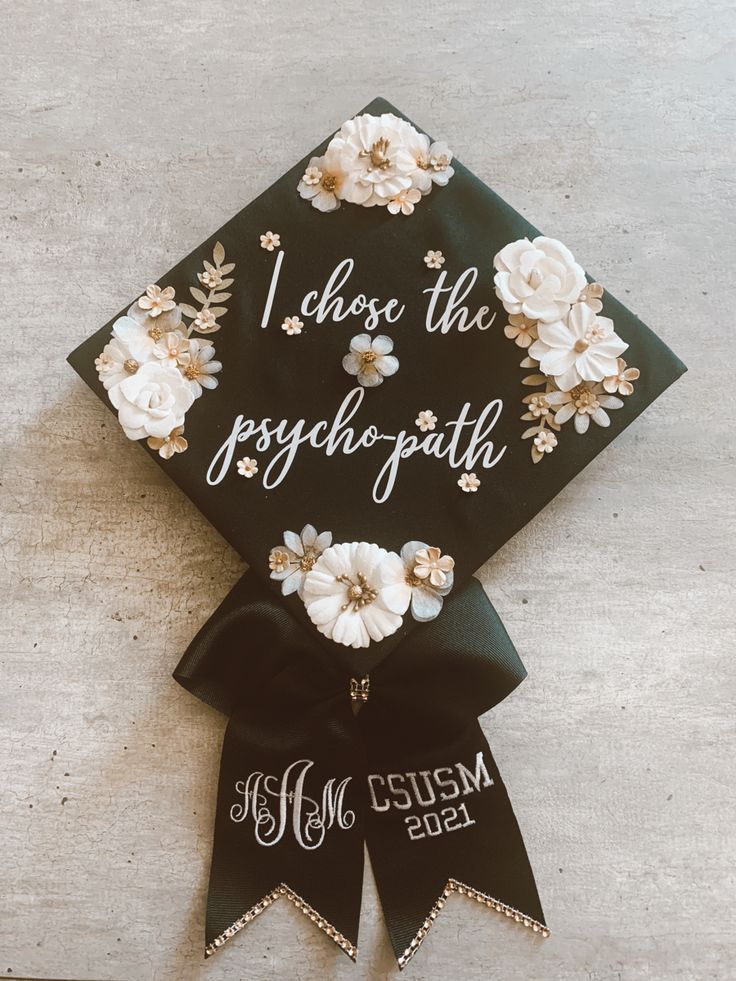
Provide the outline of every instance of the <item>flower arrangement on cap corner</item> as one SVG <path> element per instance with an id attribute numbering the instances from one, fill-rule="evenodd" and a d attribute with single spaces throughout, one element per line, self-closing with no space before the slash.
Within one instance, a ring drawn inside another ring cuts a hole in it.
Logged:
<path id="1" fill-rule="evenodd" d="M 270 579 L 281 582 L 282 596 L 298 593 L 312 622 L 323 635 L 339 644 L 356 649 L 368 647 L 372 641 L 379 641 L 395 633 L 409 610 L 416 621 L 424 623 L 435 619 L 441 612 L 444 599 L 453 588 L 455 561 L 438 548 L 419 541 L 406 542 L 399 554 L 372 543 L 356 542 L 332 544 L 332 532 L 319 532 L 309 523 L 300 534 L 288 530 L 284 532 L 282 545 L 275 546 L 269 553 Z"/>
<path id="2" fill-rule="evenodd" d="M 383 206 L 393 215 L 411 215 L 416 205 L 437 186 L 445 187 L 455 172 L 452 166 L 453 154 L 444 142 L 434 142 L 405 120 L 389 112 L 377 116 L 365 113 L 348 120 L 332 138 L 323 156 L 312 157 L 298 185 L 298 193 L 320 212 L 334 212 L 344 202 L 366 207 Z"/>

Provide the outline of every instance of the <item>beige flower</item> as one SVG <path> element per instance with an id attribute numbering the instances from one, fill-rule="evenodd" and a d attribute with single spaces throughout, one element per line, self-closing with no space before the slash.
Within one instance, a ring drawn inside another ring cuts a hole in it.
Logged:
<path id="1" fill-rule="evenodd" d="M 632 383 L 640 377 L 640 370 L 634 367 L 628 367 L 623 358 L 617 358 L 617 373 L 613 375 L 606 377 L 603 382 L 603 386 L 606 392 L 613 394 L 617 393 L 621 395 L 627 396 L 632 394 L 634 389 Z"/>
<path id="2" fill-rule="evenodd" d="M 174 300 L 175 292 L 174 287 L 167 287 L 163 290 L 156 285 L 149 285 L 146 289 L 145 294 L 138 299 L 138 304 L 141 309 L 147 311 L 149 316 L 153 317 L 157 317 L 162 313 L 173 310 L 176 304 Z"/>
<path id="3" fill-rule="evenodd" d="M 422 196 L 421 191 L 414 187 L 401 190 L 393 197 L 388 200 L 387 208 L 390 213 L 395 215 L 400 213 L 407 216 L 412 214 L 414 210 L 414 206 L 421 200 Z"/>
<path id="4" fill-rule="evenodd" d="M 182 426 L 176 428 L 167 436 L 163 438 L 155 437 L 148 437 L 147 444 L 151 449 L 156 450 L 162 458 L 168 460 L 176 453 L 183 453 L 188 447 L 188 441 L 183 437 L 184 427 Z"/>
<path id="5" fill-rule="evenodd" d="M 174 365 L 180 364 L 182 356 L 188 351 L 190 345 L 190 341 L 177 331 L 169 331 L 154 344 L 153 352 L 155 357 L 167 363 Z"/>
<path id="6" fill-rule="evenodd" d="M 582 290 L 579 297 L 579 302 L 585 303 L 594 313 L 599 313 L 602 309 L 603 305 L 601 301 L 604 291 L 603 287 L 597 283 L 589 283 Z"/>
<path id="7" fill-rule="evenodd" d="M 213 360 L 215 349 L 211 341 L 192 338 L 188 341 L 188 349 L 179 356 L 179 369 L 195 398 L 201 396 L 203 388 L 212 389 L 218 387 L 218 380 L 212 376 L 222 370 L 222 365 L 219 361 Z"/>
<path id="8" fill-rule="evenodd" d="M 610 419 L 605 409 L 618 409 L 624 404 L 619 398 L 605 393 L 601 383 L 593 385 L 582 383 L 565 392 L 559 391 L 549 393 L 546 397 L 550 406 L 559 406 L 554 417 L 556 423 L 560 425 L 574 417 L 575 430 L 581 434 L 587 432 L 591 418 L 600 427 L 609 427 Z"/>
<path id="9" fill-rule="evenodd" d="M 429 250 L 425 256 L 424 261 L 429 269 L 440 269 L 442 265 L 446 260 L 441 251 Z"/>
<path id="10" fill-rule="evenodd" d="M 257 460 L 246 456 L 237 462 L 237 468 L 239 475 L 243 476 L 247 478 L 251 478 L 258 473 L 258 469 Z"/>
<path id="11" fill-rule="evenodd" d="M 464 493 L 476 493 L 481 483 L 481 482 L 474 472 L 469 473 L 463 473 L 457 483 Z"/>
<path id="12" fill-rule="evenodd" d="M 219 329 L 219 324 L 217 324 L 215 316 L 210 309 L 206 308 L 198 312 L 192 324 L 194 330 L 204 334 L 214 332 Z"/>
<path id="13" fill-rule="evenodd" d="M 274 249 L 280 247 L 280 235 L 269 230 L 264 234 L 260 235 L 260 243 L 262 248 L 270 252 L 274 251 Z"/>
<path id="14" fill-rule="evenodd" d="M 297 316 L 289 316 L 291 317 L 286 317 L 281 326 L 281 327 L 289 336 L 301 334 L 304 324 Z"/>
<path id="15" fill-rule="evenodd" d="M 319 167 L 315 165 L 310 165 L 306 170 L 302 178 L 303 183 L 309 186 L 315 186 L 320 183 L 323 175 Z"/>
<path id="16" fill-rule="evenodd" d="M 558 443 L 556 435 L 552 432 L 548 430 L 541 430 L 534 439 L 534 445 L 539 453 L 551 453 L 557 445 Z"/>
<path id="17" fill-rule="evenodd" d="M 415 555 L 415 564 L 412 571 L 415 576 L 422 580 L 429 580 L 432 586 L 440 588 L 446 585 L 449 573 L 454 569 L 455 561 L 451 556 L 442 556 L 440 548 L 428 546 L 419 549 Z"/>
<path id="18" fill-rule="evenodd" d="M 288 569 L 291 562 L 291 557 L 290 553 L 279 547 L 274 547 L 269 554 L 269 568 L 272 573 L 283 574 Z"/>
<path id="19" fill-rule="evenodd" d="M 206 286 L 209 290 L 214 290 L 221 286 L 223 281 L 222 273 L 217 269 L 213 267 L 206 268 L 204 272 L 198 274 L 198 279 L 202 285 Z"/>
<path id="20" fill-rule="evenodd" d="M 504 327 L 504 333 L 506 337 L 515 341 L 516 345 L 524 349 L 528 348 L 538 337 L 537 326 L 537 322 L 528 318 L 522 314 L 510 314 L 508 325 Z"/>
<path id="21" fill-rule="evenodd" d="M 415 422 L 422 432 L 433 431 L 435 430 L 438 419 L 431 409 L 427 409 L 419 412 Z"/>
<path id="22" fill-rule="evenodd" d="M 550 404 L 545 394 L 537 393 L 526 397 L 522 400 L 528 407 L 528 411 L 520 418 L 528 420 L 538 419 L 550 413 Z"/>

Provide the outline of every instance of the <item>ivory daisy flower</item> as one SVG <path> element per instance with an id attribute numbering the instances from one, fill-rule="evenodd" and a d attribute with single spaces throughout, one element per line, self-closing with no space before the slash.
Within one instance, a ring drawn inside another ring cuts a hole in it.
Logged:
<path id="1" fill-rule="evenodd" d="M 258 469 L 257 460 L 246 456 L 237 462 L 238 474 L 249 479 L 258 473 Z"/>
<path id="2" fill-rule="evenodd" d="M 384 377 L 394 375 L 398 370 L 400 360 L 390 353 L 393 349 L 393 341 L 387 335 L 379 335 L 373 338 L 369 334 L 365 333 L 353 337 L 350 343 L 350 353 L 343 358 L 343 368 L 349 374 L 357 377 L 358 384 L 368 387 L 375 387 L 383 382 Z"/>

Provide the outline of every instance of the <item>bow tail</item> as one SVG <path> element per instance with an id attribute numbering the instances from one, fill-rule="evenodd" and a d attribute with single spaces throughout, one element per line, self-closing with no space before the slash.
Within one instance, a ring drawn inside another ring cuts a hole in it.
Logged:
<path id="1" fill-rule="evenodd" d="M 402 752 L 401 746 L 417 745 L 416 730 L 410 740 L 384 731 L 381 754 L 371 756 L 367 821 L 367 844 L 394 952 L 401 969 L 408 964 L 452 893 L 465 895 L 544 936 L 548 933 L 531 866 L 509 798 L 482 730 L 476 720 L 461 737 L 439 744 L 429 735 L 427 750 Z"/>
<path id="2" fill-rule="evenodd" d="M 343 707 L 312 713 L 309 717 L 274 720 L 272 714 L 237 713 L 230 719 L 224 740 L 219 781 L 213 853 L 207 902 L 205 956 L 212 954 L 278 899 L 288 899 L 355 961 L 357 951 L 363 869 L 362 784 L 353 777 L 352 728 L 354 724 L 347 699 L 342 699 Z"/>

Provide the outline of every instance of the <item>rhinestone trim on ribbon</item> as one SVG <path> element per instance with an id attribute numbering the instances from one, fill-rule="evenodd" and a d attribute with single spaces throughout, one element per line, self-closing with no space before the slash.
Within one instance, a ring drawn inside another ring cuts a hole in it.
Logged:
<path id="1" fill-rule="evenodd" d="M 398 959 L 399 968 L 403 969 L 410 961 L 416 953 L 434 921 L 442 910 L 448 897 L 454 892 L 465 895 L 490 908 L 502 913 L 538 933 L 545 938 L 549 937 L 550 931 L 546 926 L 527 915 L 485 894 L 454 879 L 450 879 L 447 884 L 442 894 L 430 911 L 426 919 L 414 938 L 404 952 Z"/>
<path id="2" fill-rule="evenodd" d="M 355 961 L 358 954 L 358 949 L 297 894 L 283 883 L 264 897 L 210 943 L 205 949 L 205 957 L 211 956 L 246 925 L 282 896 L 288 899 L 300 910 L 321 930 L 330 938 Z"/>

